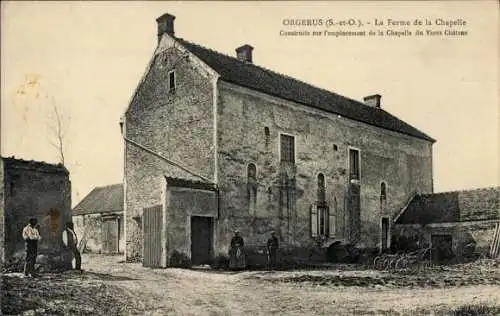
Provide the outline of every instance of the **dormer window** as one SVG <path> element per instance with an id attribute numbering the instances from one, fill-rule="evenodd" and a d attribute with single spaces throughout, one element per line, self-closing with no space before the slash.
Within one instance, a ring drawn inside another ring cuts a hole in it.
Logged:
<path id="1" fill-rule="evenodd" d="M 176 89 L 176 75 L 175 70 L 173 70 L 168 73 L 168 77 L 169 91 L 172 91 Z"/>

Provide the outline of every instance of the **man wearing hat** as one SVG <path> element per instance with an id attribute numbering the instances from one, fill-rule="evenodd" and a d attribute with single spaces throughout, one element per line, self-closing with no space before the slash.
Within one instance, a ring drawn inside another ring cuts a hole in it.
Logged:
<path id="1" fill-rule="evenodd" d="M 271 237 L 268 239 L 267 244 L 268 260 L 268 264 L 269 268 L 274 269 L 276 266 L 276 259 L 277 251 L 279 246 L 279 242 L 277 237 L 274 231 L 271 232 Z"/>

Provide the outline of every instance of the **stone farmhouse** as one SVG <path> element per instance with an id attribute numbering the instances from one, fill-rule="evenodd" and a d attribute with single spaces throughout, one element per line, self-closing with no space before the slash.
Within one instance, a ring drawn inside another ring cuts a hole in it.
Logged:
<path id="1" fill-rule="evenodd" d="M 124 236 L 123 229 L 124 225 L 123 218 L 123 184 L 114 184 L 94 188 L 91 192 L 74 207 L 72 211 L 72 217 L 75 227 L 75 232 L 82 243 L 83 251 L 95 253 L 124 253 Z"/>
<path id="2" fill-rule="evenodd" d="M 383 250 L 390 246 L 394 219 L 415 194 L 433 193 L 432 153 L 434 139 L 382 109 L 381 95 L 369 95 L 360 102 L 278 73 L 255 64 L 253 60 L 253 46 L 246 45 L 236 48 L 236 57 L 228 56 L 176 36 L 174 32 L 174 16 L 165 14 L 157 19 L 158 45 L 121 121 L 125 149 L 124 204 L 127 259 L 140 258 L 149 266 L 170 266 L 179 256 L 195 264 L 208 262 L 220 254 L 226 254 L 234 229 L 239 229 L 248 247 L 259 247 L 265 244 L 271 230 L 276 231 L 283 247 L 308 250 L 318 246 L 325 247 L 334 243 L 353 244 L 357 247 Z"/>
<path id="3" fill-rule="evenodd" d="M 402 209 L 400 213 L 395 217 L 393 235 L 397 238 L 411 238 L 424 241 L 427 245 L 432 246 L 432 253 L 434 260 L 438 262 L 449 259 L 466 257 L 474 255 L 484 255 L 490 257 L 499 257 L 500 253 L 500 187 L 486 188 L 462 191 L 445 192 L 430 194 L 420 194 L 411 199 L 410 203 Z"/>
<path id="4" fill-rule="evenodd" d="M 41 240 L 38 247 L 39 254 L 47 256 L 49 264 L 54 264 L 61 267 L 70 262 L 62 247 L 61 233 L 65 223 L 71 219 L 71 186 L 68 170 L 63 166 L 34 161 L 24 160 L 13 158 L 0 158 L 0 260 L 3 264 L 22 259 L 25 254 L 25 244 L 22 238 L 22 230 L 28 223 L 29 218 L 35 217 L 40 225 L 40 232 Z"/>

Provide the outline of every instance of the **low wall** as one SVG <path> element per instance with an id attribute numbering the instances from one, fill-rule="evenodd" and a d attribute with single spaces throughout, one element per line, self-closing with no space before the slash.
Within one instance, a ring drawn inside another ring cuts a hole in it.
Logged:
<path id="1" fill-rule="evenodd" d="M 487 255 L 490 249 L 490 246 L 494 236 L 495 228 L 498 222 L 494 221 L 482 221 L 484 222 L 447 223 L 423 225 L 396 225 L 393 230 L 393 239 L 396 245 L 398 239 L 404 238 L 418 240 L 421 244 L 426 243 L 431 246 L 431 235 L 451 235 L 452 239 L 452 248 L 453 254 L 457 257 L 466 257 L 471 255 L 471 251 L 477 254 Z M 475 245 L 473 249 L 470 248 L 471 243 Z"/>

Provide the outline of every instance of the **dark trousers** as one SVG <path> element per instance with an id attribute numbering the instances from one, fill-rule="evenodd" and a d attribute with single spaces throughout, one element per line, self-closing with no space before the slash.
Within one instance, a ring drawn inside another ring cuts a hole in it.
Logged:
<path id="1" fill-rule="evenodd" d="M 268 256 L 268 262 L 269 268 L 275 268 L 276 266 L 276 258 L 277 252 L 274 248 L 273 250 L 270 250 Z"/>
<path id="2" fill-rule="evenodd" d="M 26 256 L 25 260 L 24 273 L 25 275 L 34 274 L 35 270 L 35 264 L 37 255 L 38 241 L 34 240 L 27 240 L 26 243 Z"/>
<path id="3" fill-rule="evenodd" d="M 74 258 L 75 258 L 75 269 L 77 270 L 81 270 L 81 255 L 77 247 L 78 246 L 74 246 L 70 248 L 70 249 Z"/>

